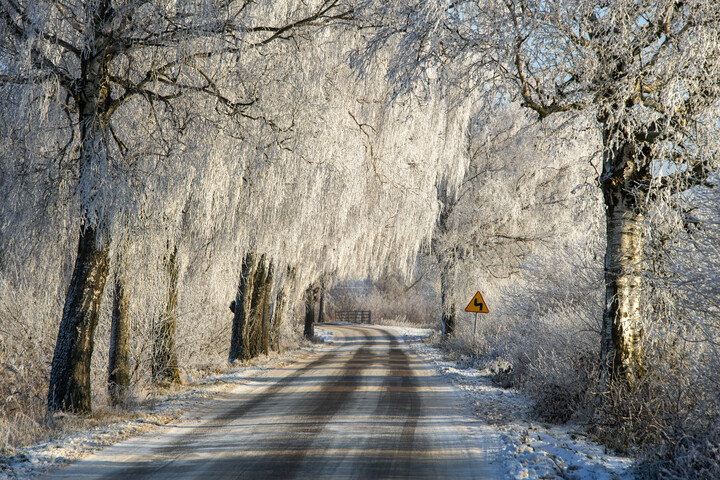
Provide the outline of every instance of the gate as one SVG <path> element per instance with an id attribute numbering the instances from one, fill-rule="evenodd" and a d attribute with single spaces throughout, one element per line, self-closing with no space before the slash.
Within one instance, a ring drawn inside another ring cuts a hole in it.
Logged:
<path id="1" fill-rule="evenodd" d="M 367 310 L 345 310 L 335 312 L 334 321 L 339 322 L 362 323 L 371 323 L 371 311 Z"/>

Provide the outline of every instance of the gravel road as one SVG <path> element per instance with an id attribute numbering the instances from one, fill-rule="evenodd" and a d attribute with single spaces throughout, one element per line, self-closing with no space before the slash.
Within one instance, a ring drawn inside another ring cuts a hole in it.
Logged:
<path id="1" fill-rule="evenodd" d="M 211 401 L 176 422 L 158 428 L 151 433 L 115 445 L 51 474 L 49 479 L 158 479 L 425 478 L 502 478 L 498 434 L 475 419 L 458 392 L 447 379 L 437 375 L 433 367 L 414 355 L 401 338 L 382 327 L 328 324 L 322 327 L 333 332 L 333 343 L 286 366 L 269 370 Z"/>

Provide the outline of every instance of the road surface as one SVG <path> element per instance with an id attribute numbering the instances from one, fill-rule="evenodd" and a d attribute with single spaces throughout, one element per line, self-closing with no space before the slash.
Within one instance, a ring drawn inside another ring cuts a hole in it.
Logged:
<path id="1" fill-rule="evenodd" d="M 50 479 L 167 479 L 416 478 L 477 478 L 481 479 L 502 478 L 497 438 L 491 429 L 474 418 L 458 392 L 447 379 L 437 375 L 433 367 L 423 362 L 393 333 L 380 327 L 353 325 L 325 325 L 335 334 L 332 343 L 288 366 L 271 370 L 185 416 L 182 421 L 162 426 L 150 433 L 113 446 L 53 473 Z"/>

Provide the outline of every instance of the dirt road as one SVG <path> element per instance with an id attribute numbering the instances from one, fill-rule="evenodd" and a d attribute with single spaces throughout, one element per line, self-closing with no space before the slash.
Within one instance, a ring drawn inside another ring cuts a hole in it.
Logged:
<path id="1" fill-rule="evenodd" d="M 480 424 L 464 404 L 460 395 L 447 379 L 437 375 L 433 367 L 424 363 L 393 333 L 380 327 L 339 325 L 326 325 L 334 334 L 332 344 L 285 367 L 273 369 L 209 403 L 178 422 L 161 427 L 149 434 L 115 445 L 52 474 L 51 479 L 167 479 L 414 478 L 502 478 L 497 439 L 491 429 Z"/>

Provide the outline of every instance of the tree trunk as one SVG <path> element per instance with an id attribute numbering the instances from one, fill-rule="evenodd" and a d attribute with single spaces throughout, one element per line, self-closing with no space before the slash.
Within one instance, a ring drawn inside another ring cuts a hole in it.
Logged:
<path id="1" fill-rule="evenodd" d="M 108 391 L 112 405 L 122 404 L 126 399 L 130 384 L 129 351 L 129 320 L 128 316 L 129 306 L 129 299 L 125 287 L 125 268 L 122 258 L 119 258 L 115 279 L 111 324 L 111 330 L 108 371 Z"/>
<path id="2" fill-rule="evenodd" d="M 317 291 L 317 287 L 310 285 L 307 289 L 305 295 L 305 317 L 304 334 L 305 338 L 310 339 L 310 340 L 314 338 L 315 307 Z"/>
<path id="3" fill-rule="evenodd" d="M 268 352 L 270 347 L 270 297 L 272 281 L 272 262 L 266 268 L 266 256 L 262 255 L 259 261 L 255 261 L 255 254 L 251 251 L 246 254 L 243 261 L 241 276 L 235 300 L 231 305 L 231 309 L 234 313 L 229 357 L 229 361 L 246 360 Z"/>
<path id="4" fill-rule="evenodd" d="M 268 355 L 270 348 L 270 298 L 272 290 L 273 274 L 273 264 L 271 260 L 268 267 L 267 274 L 264 284 L 262 312 L 262 352 Z"/>
<path id="5" fill-rule="evenodd" d="M 324 323 L 324 298 L 325 288 L 324 281 L 321 283 L 320 290 L 319 308 L 318 315 L 318 323 Z"/>
<path id="6" fill-rule="evenodd" d="M 287 297 L 281 286 L 281 291 L 279 291 L 276 297 L 273 313 L 271 324 L 270 343 L 271 351 L 281 352 L 280 339 L 280 331 Z"/>
<path id="7" fill-rule="evenodd" d="M 180 376 L 177 357 L 175 340 L 177 320 L 178 270 L 176 260 L 177 248 L 176 246 L 166 260 L 166 266 L 168 277 L 168 295 L 166 309 L 160 320 L 155 333 L 151 368 L 153 379 L 157 381 L 164 381 L 172 383 L 180 383 Z"/>
<path id="8" fill-rule="evenodd" d="M 103 291 L 109 271 L 109 260 L 107 254 L 108 241 L 97 228 L 82 221 L 78 244 L 78 249 L 72 279 L 66 295 L 65 303 L 52 363 L 48 395 L 48 411 L 63 410 L 79 412 L 91 412 L 90 372 L 95 333 Z M 103 106 L 109 92 L 109 82 L 103 82 L 107 77 L 107 71 L 103 69 L 103 56 L 90 53 L 81 60 L 82 75 L 77 84 L 82 87 L 78 92 L 77 105 L 80 146 L 79 165 L 80 185 L 93 183 L 95 164 L 105 161 L 104 152 L 105 127 L 102 123 Z M 86 206 L 94 203 L 94 193 L 91 187 L 86 198 L 80 198 L 82 217 L 89 216 Z"/>
<path id="9" fill-rule="evenodd" d="M 265 298 L 265 289 L 267 277 L 266 257 L 263 253 L 259 261 L 255 272 L 254 285 L 254 290 L 252 295 L 251 304 L 250 324 L 248 326 L 248 331 L 249 335 L 248 342 L 248 358 L 256 358 L 262 351 L 263 314 L 264 314 L 263 302 Z"/>
<path id="10" fill-rule="evenodd" d="M 250 358 L 248 344 L 248 326 L 250 322 L 251 310 L 251 301 L 253 295 L 256 265 L 254 252 L 248 251 L 243 259 L 240 278 L 236 294 L 236 298 L 234 302 L 233 319 L 229 357 L 230 362 L 237 360 L 246 360 Z"/>
<path id="11" fill-rule="evenodd" d="M 449 273 L 444 270 L 441 273 L 441 288 L 442 332 L 443 338 L 447 338 L 453 335 L 456 327 L 456 317 L 457 317 L 455 304 L 452 302 L 451 298 Z"/>
<path id="12" fill-rule="evenodd" d="M 287 301 L 288 293 L 294 281 L 295 269 L 288 267 L 286 276 L 279 288 L 277 293 L 271 326 L 271 333 L 270 337 L 272 351 L 281 352 L 280 335 L 284 312 Z"/>
<path id="13" fill-rule="evenodd" d="M 447 190 L 439 188 L 437 192 L 438 198 L 441 208 L 432 242 L 432 250 L 436 257 L 440 270 L 441 292 L 441 328 L 442 338 L 446 339 L 454 334 L 456 323 L 456 311 L 454 303 L 452 301 L 450 273 L 454 267 L 456 258 L 453 252 L 448 252 L 440 239 L 449 231 L 448 221 L 455 207 L 455 203 L 449 195 Z"/>
<path id="14" fill-rule="evenodd" d="M 606 212 L 606 236 L 605 273 L 606 297 L 602 328 L 601 357 L 608 369 L 611 379 L 624 381 L 631 389 L 643 372 L 641 345 L 642 331 L 640 326 L 641 314 L 642 267 L 644 243 L 639 225 L 643 217 L 639 210 L 636 195 L 640 194 L 637 187 L 638 177 L 635 149 L 632 145 L 627 144 L 608 153 L 601 178 Z"/>
<path id="15" fill-rule="evenodd" d="M 109 263 L 105 245 L 98 247 L 96 230 L 91 227 L 84 227 L 79 235 L 78 250 L 72 278 L 67 294 L 52 363 L 48 396 L 48 408 L 50 412 L 61 410 L 80 412 L 91 412 L 90 368 L 94 342 L 94 333 L 97 325 L 102 295 L 109 270 Z"/>

